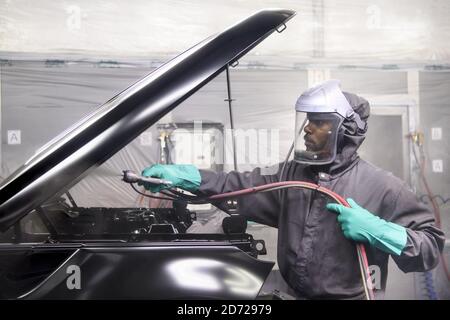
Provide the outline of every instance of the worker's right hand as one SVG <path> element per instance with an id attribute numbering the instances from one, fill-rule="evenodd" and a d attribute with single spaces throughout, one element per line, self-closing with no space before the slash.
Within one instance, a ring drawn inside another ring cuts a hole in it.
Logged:
<path id="1" fill-rule="evenodd" d="M 201 182 L 201 178 L 199 170 L 195 166 L 191 165 L 166 165 L 156 164 L 147 168 L 142 171 L 141 175 L 145 177 L 153 177 L 165 180 L 171 181 L 173 183 L 170 185 L 156 185 L 145 182 L 137 184 L 142 185 L 146 189 L 154 193 L 160 192 L 160 191 L 165 189 L 178 187 L 187 191 L 192 192 L 197 191 L 200 186 Z"/>
<path id="2" fill-rule="evenodd" d="M 347 207 L 339 204 L 329 203 L 325 208 L 339 214 L 337 219 L 341 226 L 345 237 L 360 242 L 368 242 L 372 245 L 385 252 L 400 256 L 407 242 L 407 233 L 405 227 L 399 225 L 380 218 L 359 205 L 353 199 L 349 198 L 346 200 L 351 207 Z"/>

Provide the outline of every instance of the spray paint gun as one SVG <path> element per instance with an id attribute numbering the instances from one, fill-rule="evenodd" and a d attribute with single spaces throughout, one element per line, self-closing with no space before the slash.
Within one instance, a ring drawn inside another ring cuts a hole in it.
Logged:
<path id="1" fill-rule="evenodd" d="M 167 180 L 160 179 L 151 177 L 145 177 L 141 176 L 130 170 L 123 170 L 123 181 L 130 183 L 144 182 L 157 185 L 162 185 L 160 184 L 168 185 L 172 185 L 172 182 Z"/>

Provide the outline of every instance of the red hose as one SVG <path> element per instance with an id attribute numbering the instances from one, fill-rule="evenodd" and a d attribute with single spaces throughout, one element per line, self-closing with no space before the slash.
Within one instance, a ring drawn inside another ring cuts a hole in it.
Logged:
<path id="1" fill-rule="evenodd" d="M 206 199 L 208 201 L 216 201 L 221 199 L 246 195 L 271 189 L 284 186 L 301 187 L 318 191 L 331 197 L 338 203 L 347 207 L 351 207 L 344 198 L 330 190 L 313 183 L 301 181 L 282 181 L 239 190 L 211 196 Z M 362 275 L 363 286 L 368 300 L 374 300 L 374 296 L 368 261 L 366 251 L 364 245 L 361 243 L 357 243 L 356 247 Z"/>

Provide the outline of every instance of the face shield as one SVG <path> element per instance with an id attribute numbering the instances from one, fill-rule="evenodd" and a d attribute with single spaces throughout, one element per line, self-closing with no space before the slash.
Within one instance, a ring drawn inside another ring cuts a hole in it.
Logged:
<path id="1" fill-rule="evenodd" d="M 296 103 L 296 115 L 294 160 L 300 163 L 316 165 L 332 164 L 336 157 L 339 132 L 344 119 L 354 120 L 360 127 L 365 125 L 354 111 L 342 92 L 339 85 L 339 81 L 335 80 L 330 80 L 308 90 L 299 97 Z"/>
<path id="2" fill-rule="evenodd" d="M 319 165 L 332 163 L 336 156 L 337 148 L 338 132 L 343 120 L 340 116 L 334 113 L 314 113 L 296 112 L 296 130 L 294 156 L 294 160 L 302 163 Z"/>

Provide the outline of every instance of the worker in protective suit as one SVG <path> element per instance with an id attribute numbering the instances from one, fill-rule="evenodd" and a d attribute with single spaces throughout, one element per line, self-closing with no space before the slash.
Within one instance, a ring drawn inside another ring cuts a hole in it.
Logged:
<path id="1" fill-rule="evenodd" d="M 357 150 L 364 140 L 370 110 L 369 103 L 359 96 L 341 91 L 338 80 L 330 80 L 305 92 L 298 99 L 296 105 L 296 127 L 294 160 L 289 162 L 282 173 L 281 164 L 276 174 L 264 175 L 259 167 L 250 172 L 215 172 L 198 169 L 191 165 L 155 165 L 144 170 L 141 174 L 173 181 L 173 185 L 205 197 L 283 180 L 307 181 L 318 184 L 348 199 L 351 208 L 336 204 L 322 194 L 311 190 L 290 188 L 281 192 L 277 191 L 253 194 L 242 198 L 238 201 L 238 212 L 253 221 L 278 228 L 278 264 L 283 277 L 299 298 L 316 299 L 364 299 L 364 294 L 354 241 L 366 243 L 366 247 L 369 264 L 379 270 L 381 282 L 375 293 L 377 298 L 382 298 L 386 284 L 389 254 L 403 272 L 419 272 L 432 269 L 438 264 L 445 240 L 443 232 L 436 227 L 434 217 L 404 182 L 389 173 L 359 158 Z M 157 192 L 166 187 L 143 184 L 151 192 Z"/>

